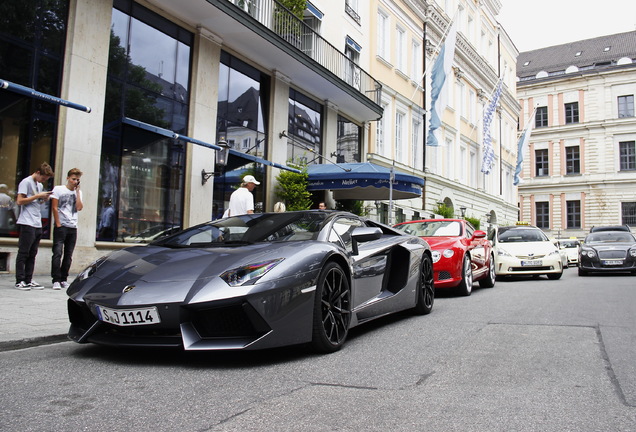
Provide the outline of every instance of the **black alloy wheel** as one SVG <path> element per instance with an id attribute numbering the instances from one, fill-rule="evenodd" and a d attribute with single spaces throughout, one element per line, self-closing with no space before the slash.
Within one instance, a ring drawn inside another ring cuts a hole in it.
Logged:
<path id="1" fill-rule="evenodd" d="M 334 262 L 328 262 L 319 275 L 315 296 L 312 346 L 316 352 L 328 353 L 339 350 L 344 343 L 347 336 L 351 319 L 351 289 L 347 276 L 340 266 Z"/>
<path id="2" fill-rule="evenodd" d="M 433 267 L 431 258 L 428 254 L 424 254 L 422 260 L 417 288 L 417 299 L 414 312 L 419 315 L 424 315 L 428 314 L 432 311 L 434 300 L 434 282 Z"/>

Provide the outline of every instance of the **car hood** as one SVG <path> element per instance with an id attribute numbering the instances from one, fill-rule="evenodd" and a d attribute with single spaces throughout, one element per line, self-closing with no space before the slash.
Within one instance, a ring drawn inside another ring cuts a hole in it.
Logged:
<path id="1" fill-rule="evenodd" d="M 436 236 L 434 237 L 421 237 L 428 242 L 432 250 L 442 250 L 458 246 L 460 239 L 459 237 L 440 237 Z"/>
<path id="2" fill-rule="evenodd" d="M 112 254 L 100 265 L 93 275 L 84 280 L 74 282 L 68 290 L 68 295 L 75 300 L 82 300 L 107 305 L 126 305 L 181 302 L 202 302 L 237 297 L 262 288 L 255 284 L 231 287 L 218 276 L 226 271 L 246 265 L 281 258 L 285 258 L 285 265 L 278 265 L 258 281 L 274 280 L 290 274 L 282 268 L 294 268 L 294 263 L 302 259 L 303 276 L 311 276 L 311 270 L 319 268 L 328 243 L 321 246 L 313 242 L 288 242 L 286 243 L 260 243 L 248 246 L 199 249 L 200 248 L 171 249 L 158 246 L 140 246 L 123 249 Z"/>
<path id="3" fill-rule="evenodd" d="M 587 243 L 581 247 L 587 249 L 591 248 L 597 251 L 620 250 L 627 250 L 631 248 L 636 246 L 634 243 L 620 242 L 610 244 L 602 243 Z"/>
<path id="4" fill-rule="evenodd" d="M 500 243 L 497 246 L 498 249 L 502 249 L 513 255 L 519 255 L 528 256 L 532 255 L 537 256 L 547 255 L 557 250 L 556 246 L 552 243 L 547 241 L 543 241 L 539 242 L 522 242 Z"/>

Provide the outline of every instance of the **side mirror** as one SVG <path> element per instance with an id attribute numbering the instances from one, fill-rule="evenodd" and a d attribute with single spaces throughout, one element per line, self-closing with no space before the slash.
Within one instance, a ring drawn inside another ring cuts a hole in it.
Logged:
<path id="1" fill-rule="evenodd" d="M 483 231 L 479 230 L 476 230 L 473 235 L 473 238 L 482 239 L 480 238 L 485 238 L 487 235 L 487 233 Z"/>
<path id="2" fill-rule="evenodd" d="M 352 235 L 353 239 L 359 242 L 364 242 L 376 240 L 381 238 L 382 234 L 382 229 L 375 227 L 358 227 L 353 230 Z"/>

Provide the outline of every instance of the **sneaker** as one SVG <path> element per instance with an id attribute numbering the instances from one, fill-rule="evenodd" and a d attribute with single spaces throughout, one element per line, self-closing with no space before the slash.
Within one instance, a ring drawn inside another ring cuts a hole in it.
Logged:
<path id="1" fill-rule="evenodd" d="M 68 289 L 70 285 L 68 282 L 64 281 L 60 283 L 62 284 L 61 285 L 63 289 Z"/>
<path id="2" fill-rule="evenodd" d="M 31 289 L 36 290 L 42 290 L 44 287 L 40 284 L 34 281 L 32 281 L 27 284 Z"/>
<path id="3" fill-rule="evenodd" d="M 52 286 L 52 289 L 55 290 L 61 290 L 62 288 L 62 286 L 60 282 L 54 282 Z"/>
<path id="4" fill-rule="evenodd" d="M 26 291 L 30 290 L 31 288 L 30 286 L 23 281 L 19 281 L 21 282 L 15 284 L 15 288 L 19 290 Z"/>

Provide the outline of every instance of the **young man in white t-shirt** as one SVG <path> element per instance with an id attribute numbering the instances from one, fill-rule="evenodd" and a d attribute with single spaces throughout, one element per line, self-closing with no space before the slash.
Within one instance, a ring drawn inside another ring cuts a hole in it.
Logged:
<path id="1" fill-rule="evenodd" d="M 83 173 L 77 167 L 68 171 L 66 184 L 53 187 L 51 198 L 51 205 L 54 223 L 53 236 L 53 251 L 51 267 L 51 273 L 54 290 L 66 289 L 69 285 L 67 280 L 72 260 L 72 256 L 76 242 L 77 236 L 78 211 L 83 210 L 82 194 L 80 188 L 80 179 Z"/>
<path id="2" fill-rule="evenodd" d="M 18 252 L 16 258 L 16 289 L 27 291 L 32 289 L 43 290 L 43 286 L 32 280 L 35 264 L 35 259 L 37 254 L 42 233 L 41 204 L 49 200 L 51 192 L 43 190 L 43 183 L 47 182 L 54 174 L 49 164 L 43 162 L 38 169 L 31 175 L 25 178 L 19 183 L 16 204 L 20 206 L 20 214 L 16 223 L 19 233 Z"/>

